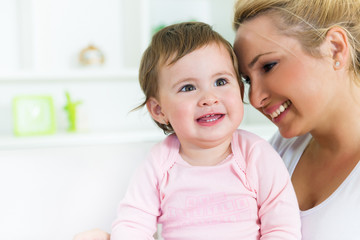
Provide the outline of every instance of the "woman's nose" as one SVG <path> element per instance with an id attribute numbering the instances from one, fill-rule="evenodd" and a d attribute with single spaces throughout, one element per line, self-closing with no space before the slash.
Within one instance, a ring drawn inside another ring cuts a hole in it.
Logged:
<path id="1" fill-rule="evenodd" d="M 210 106 L 214 104 L 218 103 L 218 99 L 215 94 L 209 93 L 205 93 L 202 97 L 199 102 L 199 106 Z"/>
<path id="2" fill-rule="evenodd" d="M 258 109 L 264 107 L 268 102 L 270 94 L 265 85 L 260 83 L 252 82 L 249 91 L 249 98 L 251 105 Z"/>

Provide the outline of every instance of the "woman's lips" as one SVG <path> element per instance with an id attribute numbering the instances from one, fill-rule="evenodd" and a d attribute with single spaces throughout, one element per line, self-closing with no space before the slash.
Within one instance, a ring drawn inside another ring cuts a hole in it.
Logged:
<path id="1" fill-rule="evenodd" d="M 283 112 L 292 104 L 290 100 L 288 100 L 281 105 L 275 110 L 270 113 L 267 114 L 273 119 L 277 118 L 282 112 Z"/>

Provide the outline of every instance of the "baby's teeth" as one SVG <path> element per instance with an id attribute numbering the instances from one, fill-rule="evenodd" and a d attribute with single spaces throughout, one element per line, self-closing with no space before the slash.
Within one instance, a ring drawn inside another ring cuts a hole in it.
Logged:
<path id="1" fill-rule="evenodd" d="M 280 112 L 282 112 L 286 109 L 285 108 L 282 104 L 279 109 Z"/>

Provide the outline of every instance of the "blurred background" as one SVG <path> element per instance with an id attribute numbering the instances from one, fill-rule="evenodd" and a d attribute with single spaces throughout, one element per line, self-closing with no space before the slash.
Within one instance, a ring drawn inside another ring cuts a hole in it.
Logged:
<path id="1" fill-rule="evenodd" d="M 205 21 L 232 43 L 235 35 L 232 28 L 233 0 L 18 0 L 0 0 L 0 29 L 2 34 L 0 48 L 0 188 L 2 194 L 0 201 L 0 236 L 4 239 L 71 239 L 75 233 L 95 227 L 99 227 L 109 231 L 115 213 L 116 205 L 123 195 L 130 175 L 152 145 L 164 138 L 164 134 L 151 120 L 145 109 L 131 112 L 144 98 L 138 85 L 137 74 L 140 59 L 154 32 L 166 25 L 182 21 Z M 248 104 L 245 108 L 244 121 L 240 127 L 256 133 L 267 139 L 277 129 Z"/>

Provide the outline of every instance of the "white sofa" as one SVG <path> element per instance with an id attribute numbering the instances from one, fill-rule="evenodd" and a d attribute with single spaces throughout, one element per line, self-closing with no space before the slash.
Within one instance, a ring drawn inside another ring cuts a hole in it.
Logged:
<path id="1" fill-rule="evenodd" d="M 69 147 L 57 147 L 33 149 L 11 150 L 0 150 L 0 238 L 8 240 L 71 240 L 76 233 L 97 227 L 110 232 L 111 223 L 115 217 L 115 211 L 118 203 L 123 196 L 132 173 L 155 142 L 141 142 L 135 143 L 96 145 Z"/>

